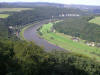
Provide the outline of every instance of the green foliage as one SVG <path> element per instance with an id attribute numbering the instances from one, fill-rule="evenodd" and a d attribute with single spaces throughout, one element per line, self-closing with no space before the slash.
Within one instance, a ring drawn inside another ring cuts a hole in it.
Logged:
<path id="1" fill-rule="evenodd" d="M 0 20 L 0 38 L 3 37 L 3 38 L 7 37 L 8 33 L 8 29 L 7 31 L 8 27 L 9 26 L 6 26 L 3 20 Z"/>
<path id="2" fill-rule="evenodd" d="M 27 10 L 32 10 L 32 8 L 0 8 L 0 13 L 5 12 L 19 12 Z"/>
<path id="3" fill-rule="evenodd" d="M 91 57 L 91 58 L 96 60 L 97 62 L 97 60 L 100 61 L 100 48 L 95 47 L 91 47 L 85 44 L 83 39 L 82 41 L 81 38 L 79 42 L 75 42 L 72 40 L 72 36 L 67 35 L 60 33 L 56 31 L 57 32 L 53 32 L 51 31 L 53 24 L 54 23 L 49 23 L 47 24 L 46 24 L 41 27 L 39 32 L 43 33 L 42 34 L 41 37 L 45 39 L 51 43 L 65 49 L 65 50 L 80 54 L 86 56 Z M 76 37 L 80 37 L 80 34 L 78 33 L 75 34 Z"/>
<path id="4" fill-rule="evenodd" d="M 72 53 L 60 52 L 54 52 L 48 53 L 44 51 L 44 49 L 38 46 L 32 42 L 18 41 L 19 40 L 15 41 L 2 40 L 2 42 L 0 38 L 0 75 L 68 75 L 66 74 L 71 75 L 99 75 L 100 73 L 100 64 L 97 62 L 95 62 L 89 58 L 84 57 L 84 56 Z M 14 13 L 6 19 L 2 19 L 0 22 L 0 37 L 2 36 L 3 38 L 7 36 L 7 30 L 9 25 L 14 26 L 19 25 L 17 26 L 28 24 L 26 23 L 31 23 L 35 21 L 39 21 L 52 18 L 51 17 L 51 16 L 55 16 L 56 19 L 57 17 L 57 16 L 63 12 L 64 13 L 79 13 L 80 15 L 81 11 L 77 9 L 77 10 L 59 8 L 49 7 L 35 7 L 35 9 L 33 10 L 31 10 L 19 12 Z M 49 32 L 51 31 L 46 31 Z M 6 6 L 5 4 L 4 6 Z"/>
<path id="5" fill-rule="evenodd" d="M 4 41 L 6 42 L 0 41 L 0 75 L 7 75 L 5 74 L 9 75 L 13 75 L 18 74 L 16 75 L 20 74 L 20 70 L 19 72 L 20 69 L 20 65 L 16 62 L 16 60 L 12 58 L 14 57 L 13 46 L 14 44 L 10 41 Z"/>
<path id="6" fill-rule="evenodd" d="M 60 32 L 65 34 L 73 36 L 77 35 L 77 33 L 80 34 L 80 38 L 82 38 L 82 39 L 94 42 L 100 42 L 100 38 L 99 40 L 100 36 L 100 26 L 96 24 L 90 23 L 88 21 L 89 16 L 88 18 L 87 16 L 87 19 L 83 17 L 84 18 L 69 18 L 65 20 L 62 22 L 58 23 L 55 25 L 54 26 L 55 29 Z"/>
<path id="7" fill-rule="evenodd" d="M 72 13 L 82 15 L 86 12 L 84 12 L 78 9 L 66 8 L 59 8 L 50 6 L 44 7 L 36 6 L 33 8 L 2 8 L 1 7 L 0 12 L 3 16 L 0 17 L 5 18 L 6 17 L 8 18 L 2 20 L 2 21 L 6 27 L 2 28 L 7 30 L 8 28 L 8 26 L 13 26 L 14 27 L 19 26 L 17 27 L 23 26 L 27 24 L 32 23 L 36 21 L 41 21 L 47 19 L 51 19 L 53 15 L 53 18 L 60 18 L 59 15 L 63 13 L 64 14 L 74 14 Z M 6 16 L 3 14 L 9 14 L 11 16 L 7 17 L 8 16 L 6 15 Z M 5 31 L 3 33 L 3 30 L 0 34 L 2 33 L 3 35 Z M 0 28 L 1 31 L 3 29 L 1 28 Z M 0 24 L 1 26 L 1 22 Z"/>
<path id="8" fill-rule="evenodd" d="M 89 58 L 76 54 L 72 53 L 68 53 L 61 51 L 54 51 L 49 53 L 45 52 L 42 48 L 36 45 L 32 42 L 16 41 L 17 42 L 6 41 L 8 40 L 4 41 L 6 42 L 0 41 L 0 75 L 67 75 L 65 74 L 72 75 L 99 75 L 100 73 L 100 64 L 97 62 L 95 62 Z"/>
<path id="9" fill-rule="evenodd" d="M 64 72 L 67 73 L 64 75 L 69 74 L 71 73 L 71 70 L 72 72 L 72 75 L 95 75 L 93 74 L 98 75 L 99 75 L 99 67 L 96 67 L 96 65 L 100 66 L 100 65 L 95 62 L 92 62 L 92 60 L 88 58 L 82 56 L 82 57 L 79 56 L 75 54 L 71 53 L 59 52 L 55 52 L 54 55 L 56 62 L 57 63 L 59 63 L 63 65 L 62 67 L 60 65 L 60 70 L 61 68 L 66 67 L 67 70 L 68 68 L 68 72 L 70 72 L 70 73 Z M 79 69 L 77 70 L 77 72 L 75 68 Z M 95 63 L 95 67 L 94 65 Z M 59 68 L 58 66 L 57 68 Z M 71 68 L 72 67 L 74 68 Z"/>
<path id="10" fill-rule="evenodd" d="M 62 8 L 52 7 L 46 6 L 48 7 L 34 7 L 33 10 L 29 10 L 20 12 L 17 12 L 13 14 L 9 17 L 8 17 L 6 21 L 8 22 L 5 22 L 9 24 L 7 25 L 23 25 L 34 22 L 35 21 L 39 21 L 52 18 L 52 16 L 55 18 L 59 18 L 59 15 L 63 13 L 66 14 L 74 14 L 72 13 L 77 14 L 78 14 L 82 15 L 84 12 L 78 9 L 66 8 Z"/>
<path id="11" fill-rule="evenodd" d="M 0 14 L 0 18 L 6 18 L 10 15 L 7 14 Z"/>
<path id="12" fill-rule="evenodd" d="M 96 17 L 92 19 L 88 22 L 93 23 L 94 23 L 98 25 L 100 25 L 100 17 L 98 17 L 100 16 Z"/>

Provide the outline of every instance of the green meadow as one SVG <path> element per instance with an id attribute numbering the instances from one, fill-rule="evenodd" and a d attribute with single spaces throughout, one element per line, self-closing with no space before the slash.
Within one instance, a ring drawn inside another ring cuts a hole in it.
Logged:
<path id="1" fill-rule="evenodd" d="M 88 22 L 93 23 L 94 23 L 98 25 L 100 25 L 100 17 L 96 17 Z"/>
<path id="2" fill-rule="evenodd" d="M 30 8 L 0 8 L 0 12 L 19 12 L 25 10 L 33 10 Z"/>
<path id="3" fill-rule="evenodd" d="M 0 18 L 6 18 L 10 15 L 7 14 L 0 14 Z"/>
<path id="4" fill-rule="evenodd" d="M 53 23 L 51 23 L 43 25 L 40 29 L 40 33 L 42 34 L 41 37 L 45 39 L 49 42 L 60 47 L 72 52 L 77 53 L 83 56 L 85 56 L 98 60 L 100 60 L 100 48 L 95 47 L 91 47 L 83 43 L 83 40 L 82 40 L 79 42 L 73 42 L 73 40 L 71 40 L 71 36 L 66 35 L 58 32 L 56 31 L 57 32 L 52 32 L 51 29 L 53 25 Z"/>
<path id="5" fill-rule="evenodd" d="M 19 12 L 25 10 L 33 10 L 30 8 L 0 8 L 0 13 L 5 12 Z M 10 14 L 0 14 L 0 18 L 7 18 L 9 15 Z"/>

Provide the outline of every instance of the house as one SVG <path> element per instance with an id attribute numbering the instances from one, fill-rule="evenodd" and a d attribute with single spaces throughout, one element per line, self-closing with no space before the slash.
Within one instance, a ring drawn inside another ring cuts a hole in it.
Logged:
<path id="1" fill-rule="evenodd" d="M 91 46 L 94 47 L 95 45 L 95 43 L 93 42 L 91 42 Z"/>
<path id="2" fill-rule="evenodd" d="M 65 17 L 64 13 L 63 15 L 62 13 L 62 17 Z"/>
<path id="3" fill-rule="evenodd" d="M 74 37 L 72 38 L 73 42 L 79 42 L 79 38 L 78 37 Z"/>
<path id="4" fill-rule="evenodd" d="M 97 43 L 96 46 L 99 47 L 100 47 L 100 43 Z"/>
<path id="5" fill-rule="evenodd" d="M 13 29 L 13 27 L 11 26 L 9 26 L 9 29 Z"/>
<path id="6" fill-rule="evenodd" d="M 94 47 L 95 45 L 95 43 L 93 42 L 88 43 L 90 42 L 86 42 L 87 45 L 90 46 Z"/>
<path id="7" fill-rule="evenodd" d="M 52 26 L 51 31 L 52 32 L 54 32 L 55 34 L 56 31 Z"/>

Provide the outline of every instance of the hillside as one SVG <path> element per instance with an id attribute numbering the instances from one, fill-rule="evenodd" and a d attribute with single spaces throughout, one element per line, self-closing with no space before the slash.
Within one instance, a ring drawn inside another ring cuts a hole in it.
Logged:
<path id="1" fill-rule="evenodd" d="M 67 75 L 65 74 L 74 75 L 88 75 L 92 74 L 92 75 L 96 74 L 94 75 L 99 75 L 100 73 L 100 64 L 89 58 L 79 55 L 71 53 L 61 52 L 63 51 L 56 52 L 58 51 L 48 52 L 50 53 L 45 52 L 42 48 L 31 42 L 17 41 L 14 42 L 5 40 L 5 43 L 2 39 L 2 41 L 0 41 L 0 75 L 8 75 L 10 74 L 15 75 L 13 74 L 18 75 L 23 75 L 21 74 L 26 75 L 53 75 L 51 74 L 59 75 L 63 74 Z"/>
<path id="2" fill-rule="evenodd" d="M 10 25 L 8 24 L 7 19 L 8 18 L 12 15 L 17 12 L 19 12 L 27 10 L 31 10 L 31 8 L 0 8 L 0 38 L 3 37 L 1 38 L 6 38 L 7 40 L 8 36 L 8 27 L 12 25 Z"/>
<path id="3" fill-rule="evenodd" d="M 87 18 L 85 17 L 82 18 L 68 18 L 62 22 L 58 23 L 55 25 L 54 26 L 55 29 L 60 32 L 65 34 L 77 37 L 80 37 L 81 39 L 93 42 L 98 42 L 99 44 L 100 40 L 99 38 L 100 36 L 100 32 L 99 34 L 100 30 L 100 26 L 96 24 L 92 23 L 87 22 L 89 21 L 87 16 Z"/>
<path id="4" fill-rule="evenodd" d="M 8 27 L 6 27 L 2 25 L 2 26 L 6 28 L 1 28 L 0 26 L 1 33 L 6 31 L 2 29 L 4 29 L 8 30 L 9 25 L 10 26 L 13 26 L 15 28 L 19 28 L 24 26 L 29 23 L 32 23 L 36 21 L 39 21 L 47 19 L 52 19 L 52 15 L 54 19 L 55 18 L 65 18 L 63 17 L 59 17 L 59 15 L 63 14 L 61 13 L 66 14 L 74 14 L 72 13 L 82 15 L 84 14 L 84 12 L 78 9 L 74 9 L 70 8 L 71 9 L 63 8 L 52 7 L 50 6 L 44 7 L 36 6 L 38 7 L 30 8 L 0 8 L 1 17 L 0 15 L 0 17 L 5 19 L 2 19 L 2 22 Z M 8 16 L 9 14 L 9 18 Z M 14 31 L 16 31 L 15 29 Z M 52 11 L 53 10 L 55 11 Z"/>
<path id="5" fill-rule="evenodd" d="M 50 43 L 60 47 L 66 50 L 67 51 L 74 53 L 79 54 L 83 56 L 90 57 L 91 59 L 95 59 L 95 61 L 99 61 L 100 59 L 100 55 L 99 57 L 100 53 L 100 48 L 99 48 L 92 46 L 92 47 L 87 45 L 85 42 L 86 41 L 81 39 L 77 40 L 78 39 L 74 37 L 76 39 L 74 40 L 73 41 L 73 37 L 65 34 L 57 32 L 56 30 L 52 29 L 52 28 L 55 23 L 51 23 L 53 22 L 46 24 L 39 29 L 39 33 L 42 38 L 46 40 Z"/>

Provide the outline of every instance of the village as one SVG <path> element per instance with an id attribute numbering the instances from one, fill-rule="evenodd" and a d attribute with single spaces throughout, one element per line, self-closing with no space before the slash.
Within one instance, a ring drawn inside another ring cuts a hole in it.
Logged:
<path id="1" fill-rule="evenodd" d="M 60 17 L 77 17 L 81 15 L 77 14 L 65 14 L 63 13 L 58 16 Z"/>
<path id="2" fill-rule="evenodd" d="M 100 43 L 92 42 L 86 41 L 85 39 L 84 44 L 85 44 L 92 47 L 100 47 Z M 74 36 L 69 39 L 73 40 L 73 42 L 81 42 L 81 40 L 83 40 L 78 37 L 76 37 Z M 51 31 L 52 32 L 56 33 L 56 31 L 52 26 Z"/>
<path id="3" fill-rule="evenodd" d="M 84 43 L 89 46 L 93 46 L 92 47 L 96 46 L 96 43 L 95 42 L 91 42 L 85 41 Z M 78 37 L 72 37 L 71 40 L 72 38 L 73 42 L 80 42 L 81 39 Z"/>

